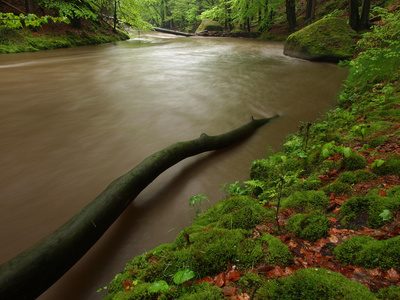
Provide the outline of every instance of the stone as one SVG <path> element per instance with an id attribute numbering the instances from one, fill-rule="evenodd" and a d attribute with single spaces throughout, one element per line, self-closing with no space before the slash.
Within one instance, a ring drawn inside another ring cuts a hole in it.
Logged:
<path id="1" fill-rule="evenodd" d="M 206 32 L 221 32 L 223 31 L 223 27 L 216 21 L 211 20 L 207 19 L 203 19 L 201 23 L 197 29 L 195 33 L 198 34 Z"/>
<path id="2" fill-rule="evenodd" d="M 355 55 L 355 50 L 357 33 L 348 25 L 345 19 L 332 17 L 322 19 L 290 35 L 287 39 L 284 45 L 284 55 L 314 61 L 322 61 L 338 63 L 341 60 L 348 59 Z"/>

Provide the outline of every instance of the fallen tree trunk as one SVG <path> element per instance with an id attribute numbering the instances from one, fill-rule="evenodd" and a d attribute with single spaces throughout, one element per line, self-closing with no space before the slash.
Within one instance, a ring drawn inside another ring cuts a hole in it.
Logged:
<path id="1" fill-rule="evenodd" d="M 182 32 L 166 29 L 163 28 L 153 27 L 155 31 L 156 31 L 169 34 L 179 35 L 188 37 L 193 36 L 193 34 Z"/>
<path id="2" fill-rule="evenodd" d="M 71 268 L 100 238 L 138 194 L 163 172 L 183 159 L 208 151 L 223 149 L 239 141 L 253 133 L 256 129 L 268 122 L 271 118 L 260 119 L 256 120 L 252 118 L 250 122 L 232 131 L 216 136 L 209 136 L 203 133 L 200 137 L 194 140 L 179 142 L 151 155 L 130 171 L 114 181 L 97 197 L 61 227 L 34 245 L 4 264 L 0 266 L 0 299 L 35 299 L 45 291 Z"/>

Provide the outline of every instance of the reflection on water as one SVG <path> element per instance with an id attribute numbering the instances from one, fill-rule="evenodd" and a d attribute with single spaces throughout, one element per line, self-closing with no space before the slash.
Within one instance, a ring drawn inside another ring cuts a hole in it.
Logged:
<path id="1" fill-rule="evenodd" d="M 260 129 L 256 134 L 239 145 L 226 150 L 190 158 L 167 171 L 148 187 L 135 201 L 92 250 L 69 272 L 39 299 L 101 299 L 102 295 L 95 291 L 100 287 L 106 285 L 130 258 L 163 243 L 172 241 L 181 228 L 188 225 L 194 217 L 188 203 L 189 197 L 204 192 L 214 203 L 224 197 L 219 184 L 248 179 L 248 170 L 252 161 L 264 156 L 268 147 L 278 149 L 286 134 L 295 130 L 300 120 L 311 121 L 333 106 L 334 97 L 347 73 L 335 65 L 308 62 L 282 56 L 282 44 L 242 39 L 178 37 L 154 33 L 150 33 L 128 41 L 104 45 L 0 56 L 0 215 L 1 264 L 56 229 L 95 197 L 113 180 L 133 167 L 149 155 L 177 141 L 196 138 L 203 132 L 213 135 L 233 129 L 247 122 L 250 116 L 265 117 L 280 114 L 280 118 Z"/>

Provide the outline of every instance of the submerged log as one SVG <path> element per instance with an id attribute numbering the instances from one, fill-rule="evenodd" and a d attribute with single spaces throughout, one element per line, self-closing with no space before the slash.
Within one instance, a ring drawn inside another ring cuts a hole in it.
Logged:
<path id="1" fill-rule="evenodd" d="M 188 37 L 193 36 L 193 34 L 177 31 L 161 28 L 155 27 L 154 27 L 153 27 L 155 31 L 156 31 L 169 34 L 179 35 Z"/>
<path id="2" fill-rule="evenodd" d="M 267 123 L 271 118 L 260 119 L 256 120 L 252 118 L 250 122 L 234 130 L 217 136 L 209 136 L 203 133 L 198 139 L 176 143 L 151 155 L 130 171 L 115 180 L 97 197 L 56 231 L 44 238 L 34 245 L 4 264 L 0 266 L 0 299 L 35 299 L 45 291 L 70 269 L 98 240 L 142 190 L 148 186 L 153 180 L 170 167 L 184 159 L 208 151 L 223 149 L 239 141 L 253 133 L 256 129 Z"/>

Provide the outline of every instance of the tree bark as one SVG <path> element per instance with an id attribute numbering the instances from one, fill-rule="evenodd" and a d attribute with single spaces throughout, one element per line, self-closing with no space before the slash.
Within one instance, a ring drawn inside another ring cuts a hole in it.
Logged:
<path id="1" fill-rule="evenodd" d="M 109 227 L 131 203 L 139 193 L 165 170 L 184 159 L 204 152 L 226 148 L 252 134 L 255 130 L 268 122 L 271 118 L 260 119 L 256 120 L 252 118 L 250 122 L 234 130 L 217 136 L 209 136 L 205 134 L 194 140 L 179 142 L 151 155 L 130 171 L 114 181 L 97 197 L 61 227 L 34 245 L 4 264 L 0 266 L 0 299 L 35 299 L 46 290 L 62 276 L 96 243 Z"/>
<path id="2" fill-rule="evenodd" d="M 316 0 L 307 0 L 306 10 L 306 14 L 305 19 L 307 20 L 311 20 L 311 21 L 315 19 L 315 12 Z"/>
<path id="3" fill-rule="evenodd" d="M 365 30 L 370 28 L 369 17 L 371 1 L 369 0 L 363 0 L 361 16 L 359 26 L 359 30 Z"/>
<path id="4" fill-rule="evenodd" d="M 35 13 L 34 8 L 34 0 L 25 0 L 25 4 L 26 10 L 28 14 L 33 14 Z"/>
<path id="5" fill-rule="evenodd" d="M 295 29 L 297 25 L 296 22 L 296 15 L 295 0 L 286 0 L 286 15 L 289 27 L 290 32 L 293 32 Z"/>
<path id="6" fill-rule="evenodd" d="M 349 23 L 350 27 L 356 31 L 360 30 L 359 29 L 360 20 L 358 8 L 358 0 L 349 0 Z"/>

